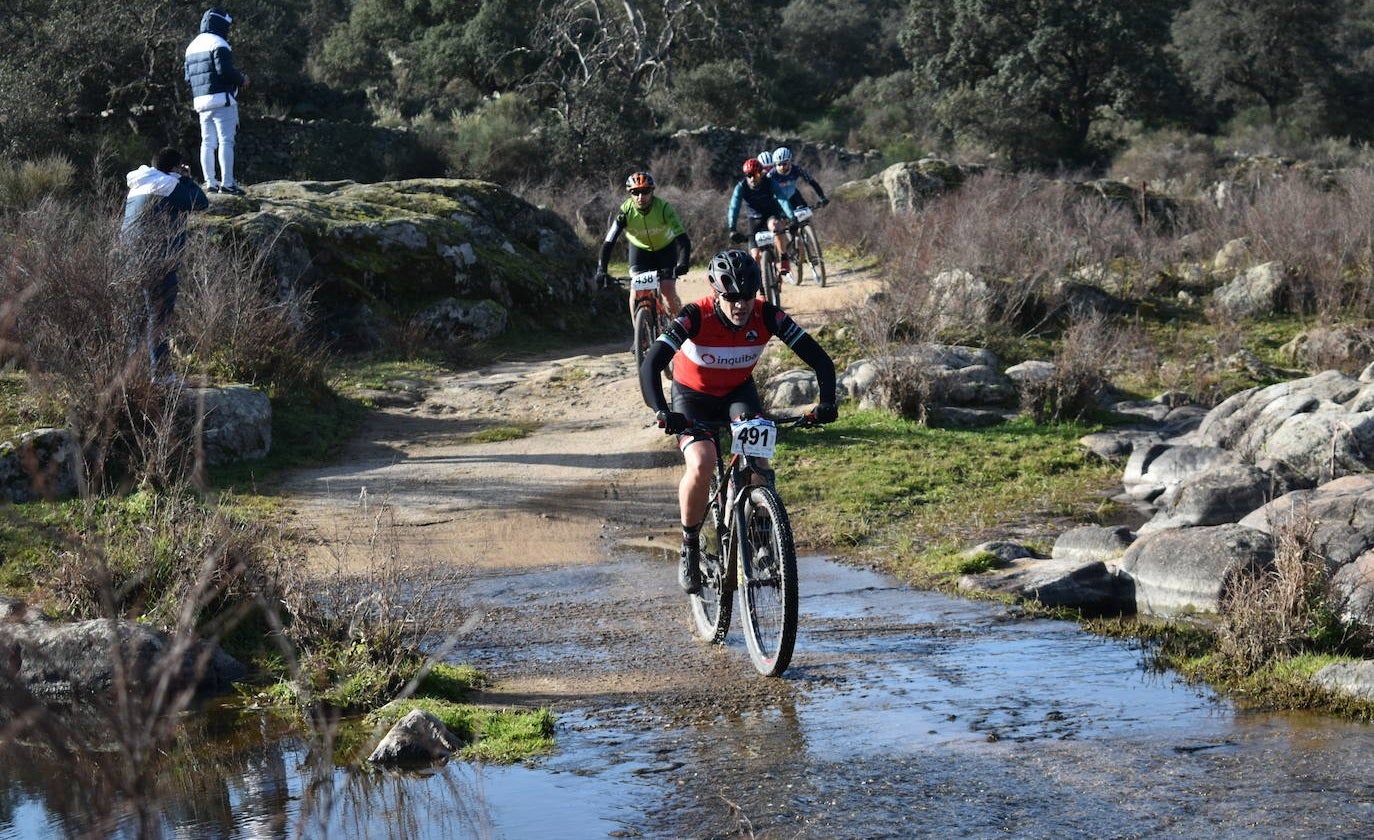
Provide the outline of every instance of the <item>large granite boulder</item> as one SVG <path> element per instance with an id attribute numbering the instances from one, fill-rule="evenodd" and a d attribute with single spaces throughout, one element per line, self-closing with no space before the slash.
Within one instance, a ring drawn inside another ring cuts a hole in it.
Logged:
<path id="1" fill-rule="evenodd" d="M 272 412 L 270 401 L 265 392 L 244 384 L 232 384 L 224 386 L 204 388 L 187 388 L 182 396 L 181 408 L 199 428 L 205 464 L 211 466 L 263 458 L 270 452 L 272 440 L 271 424 Z"/>
<path id="2" fill-rule="evenodd" d="M 1142 536 L 1127 549 L 1120 562 L 1119 574 L 1132 588 L 1137 611 L 1143 614 L 1168 616 L 1197 613 L 1218 614 L 1227 589 L 1238 573 L 1266 567 L 1273 561 L 1273 541 L 1268 533 L 1236 524 L 1159 531 Z"/>
<path id="3" fill-rule="evenodd" d="M 273 181 L 250 186 L 244 198 L 223 197 L 198 221 L 215 237 L 246 239 L 264 251 L 279 288 L 312 288 L 326 332 L 358 349 L 358 342 L 376 342 L 377 324 L 411 323 L 452 336 L 472 316 L 472 341 L 518 323 L 562 330 L 593 321 L 600 298 L 591 281 L 595 258 L 566 221 L 549 210 L 535 207 L 495 184 L 472 180 L 430 178 L 378 183 Z"/>

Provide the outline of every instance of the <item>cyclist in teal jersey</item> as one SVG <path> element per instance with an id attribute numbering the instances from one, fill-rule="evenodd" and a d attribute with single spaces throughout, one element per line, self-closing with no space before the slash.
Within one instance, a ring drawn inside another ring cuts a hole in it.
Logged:
<path id="1" fill-rule="evenodd" d="M 815 178 L 795 161 L 792 151 L 786 147 L 779 147 L 770 155 L 775 167 L 767 174 L 794 209 L 809 206 L 798 189 L 798 181 L 805 181 L 815 193 L 818 207 L 824 207 L 829 201 L 820 185 Z"/>
<path id="2" fill-rule="evenodd" d="M 640 171 L 631 174 L 624 183 L 629 196 L 610 216 L 610 227 L 600 248 L 596 278 L 598 285 L 606 285 L 609 281 L 606 271 L 612 250 L 622 233 L 626 236 L 631 274 L 652 270 L 671 269 L 673 278 L 661 280 L 660 287 L 674 315 L 682 309 L 682 303 L 677 291 L 675 278 L 685 274 L 690 263 L 691 245 L 683 224 L 670 204 L 654 195 L 656 184 L 649 172 Z M 633 318 L 634 294 L 630 293 L 630 310 Z"/>

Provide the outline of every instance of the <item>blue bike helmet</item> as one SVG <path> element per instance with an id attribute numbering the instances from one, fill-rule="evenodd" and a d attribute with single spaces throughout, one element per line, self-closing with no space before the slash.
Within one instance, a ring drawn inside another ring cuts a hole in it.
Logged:
<path id="1" fill-rule="evenodd" d="M 774 165 L 776 165 L 792 161 L 793 157 L 792 151 L 787 147 L 779 147 L 773 151 L 772 158 Z"/>

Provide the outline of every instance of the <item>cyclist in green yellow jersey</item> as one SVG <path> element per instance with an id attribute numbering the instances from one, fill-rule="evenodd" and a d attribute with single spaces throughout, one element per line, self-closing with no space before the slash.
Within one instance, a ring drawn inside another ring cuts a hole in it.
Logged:
<path id="1" fill-rule="evenodd" d="M 655 181 L 648 172 L 639 171 L 631 174 L 624 183 L 629 196 L 610 216 L 610 228 L 600 248 L 596 279 L 600 286 L 610 282 L 606 272 L 611 251 L 623 232 L 627 240 L 630 271 L 632 275 L 643 271 L 672 269 L 674 278 L 686 274 L 690 261 L 691 245 L 682 222 L 670 204 L 654 195 Z M 682 309 L 682 302 L 677 292 L 675 279 L 663 279 L 661 289 L 674 315 Z M 634 297 L 631 291 L 630 306 L 633 314 Z"/>

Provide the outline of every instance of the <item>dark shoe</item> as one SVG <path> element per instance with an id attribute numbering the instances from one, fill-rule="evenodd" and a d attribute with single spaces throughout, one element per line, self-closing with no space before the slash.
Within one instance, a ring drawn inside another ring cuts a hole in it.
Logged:
<path id="1" fill-rule="evenodd" d="M 223 194 L 229 194 L 237 196 L 242 196 L 246 193 L 241 189 L 235 185 L 233 186 L 221 186 L 218 191 Z"/>
<path id="2" fill-rule="evenodd" d="M 208 194 L 218 194 L 220 191 L 220 187 L 216 185 L 205 184 L 203 187 L 203 191 Z"/>
<path id="3" fill-rule="evenodd" d="M 700 551 L 698 547 L 683 544 L 681 551 L 678 575 L 678 581 L 683 591 L 689 594 L 697 594 L 701 591 L 700 568 Z"/>

